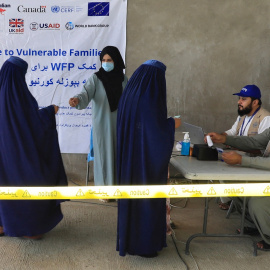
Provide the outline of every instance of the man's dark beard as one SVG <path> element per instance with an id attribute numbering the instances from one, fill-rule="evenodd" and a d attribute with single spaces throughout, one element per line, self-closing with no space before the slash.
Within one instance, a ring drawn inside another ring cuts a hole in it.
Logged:
<path id="1" fill-rule="evenodd" d="M 241 110 L 240 110 L 238 106 L 238 114 L 239 116 L 243 116 L 248 114 L 252 111 L 252 107 L 250 103 L 245 109 Z"/>

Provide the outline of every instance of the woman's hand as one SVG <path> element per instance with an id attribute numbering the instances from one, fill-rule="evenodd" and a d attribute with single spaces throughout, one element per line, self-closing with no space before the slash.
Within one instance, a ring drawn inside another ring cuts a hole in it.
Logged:
<path id="1" fill-rule="evenodd" d="M 181 118 L 174 118 L 175 122 L 175 128 L 176 130 L 179 126 L 180 128 L 181 122 Z"/>
<path id="2" fill-rule="evenodd" d="M 59 108 L 58 106 L 54 105 L 53 104 L 54 108 L 55 114 L 58 112 Z"/>
<path id="3" fill-rule="evenodd" d="M 70 106 L 72 107 L 76 107 L 79 103 L 79 99 L 77 98 L 70 98 L 69 103 Z"/>

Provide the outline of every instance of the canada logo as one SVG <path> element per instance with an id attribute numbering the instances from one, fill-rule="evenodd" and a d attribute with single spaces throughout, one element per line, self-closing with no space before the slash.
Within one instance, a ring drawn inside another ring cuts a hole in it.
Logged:
<path id="1" fill-rule="evenodd" d="M 5 9 L 0 8 L 0 14 L 3 15 L 5 15 L 3 13 L 7 10 Z"/>

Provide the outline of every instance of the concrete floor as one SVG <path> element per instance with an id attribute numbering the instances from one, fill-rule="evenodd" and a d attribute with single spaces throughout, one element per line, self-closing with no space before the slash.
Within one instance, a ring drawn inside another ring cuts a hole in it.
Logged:
<path id="1" fill-rule="evenodd" d="M 167 237 L 167 247 L 160 252 L 158 257 L 149 259 L 133 256 L 120 257 L 115 249 L 116 243 L 117 207 L 116 203 L 103 204 L 97 200 L 71 201 L 63 203 L 62 208 L 65 217 L 61 223 L 41 240 L 37 241 L 6 237 L 1 237 L 0 252 L 1 260 L 0 269 L 11 270 L 17 270 L 48 269 L 52 270 L 63 269 L 69 270 L 78 269 L 112 270 L 139 269 L 151 270 L 178 269 L 222 270 L 243 269 L 269 269 L 270 253 L 258 251 L 258 256 L 254 257 L 251 239 L 225 238 L 196 238 L 192 240 L 190 248 L 190 255 L 185 255 L 185 243 L 189 236 L 202 231 L 204 198 L 192 198 L 187 200 L 183 199 L 173 199 L 171 217 L 177 227 L 174 231 L 175 245 L 171 235 Z M 229 219 L 225 218 L 226 212 L 219 209 L 213 198 L 210 202 L 209 213 L 208 232 L 216 233 L 218 232 L 235 233 L 235 229 L 239 227 L 240 215 L 234 212 Z M 76 184 L 85 185 L 84 180 Z M 178 248 L 180 255 L 176 252 Z"/>

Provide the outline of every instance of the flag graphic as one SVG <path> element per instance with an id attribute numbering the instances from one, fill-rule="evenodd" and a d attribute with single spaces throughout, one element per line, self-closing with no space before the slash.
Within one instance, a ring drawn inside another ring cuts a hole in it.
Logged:
<path id="1" fill-rule="evenodd" d="M 22 19 L 9 19 L 9 25 L 10 27 L 14 27 L 14 28 L 16 27 L 21 28 L 19 27 L 24 27 L 24 20 Z"/>
<path id="2" fill-rule="evenodd" d="M 88 16 L 109 16 L 109 11 L 110 3 L 108 2 L 89 2 L 88 5 Z"/>

